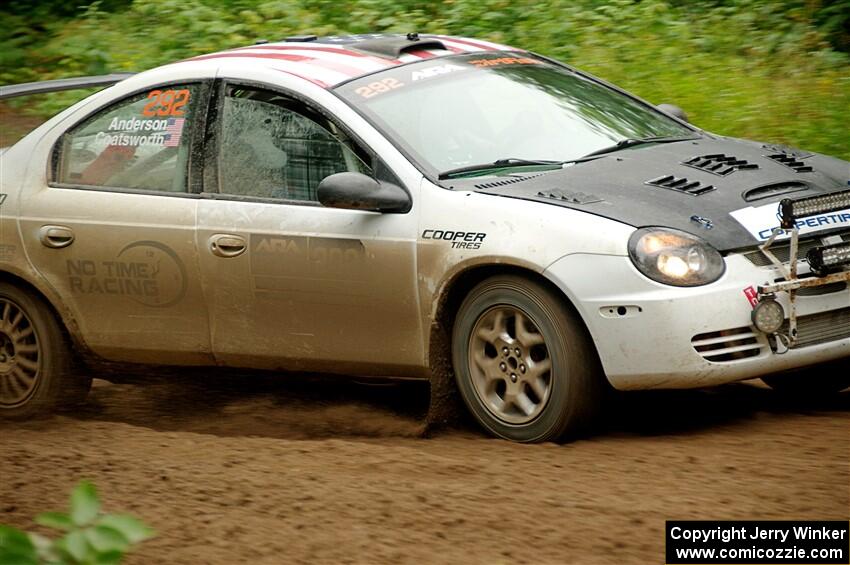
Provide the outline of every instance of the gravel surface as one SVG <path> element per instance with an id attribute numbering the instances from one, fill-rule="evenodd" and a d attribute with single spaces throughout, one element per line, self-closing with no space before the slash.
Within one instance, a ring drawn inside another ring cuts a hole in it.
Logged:
<path id="1" fill-rule="evenodd" d="M 819 403 L 790 403 L 767 389 L 746 383 L 708 390 L 626 394 L 614 399 L 606 426 L 595 437 L 568 444 L 519 445 L 487 438 L 469 423 L 423 437 L 428 385 L 407 382 L 380 386 L 304 378 L 236 379 L 173 379 L 142 386 L 97 381 L 88 404 L 77 411 L 36 422 L 0 424 L 0 522 L 32 529 L 32 517 L 40 511 L 64 508 L 69 490 L 83 477 L 97 484 L 107 511 L 131 512 L 154 526 L 159 536 L 139 546 L 126 563 L 618 563 L 663 563 L 665 519 L 849 519 L 850 510 L 850 392 Z"/>

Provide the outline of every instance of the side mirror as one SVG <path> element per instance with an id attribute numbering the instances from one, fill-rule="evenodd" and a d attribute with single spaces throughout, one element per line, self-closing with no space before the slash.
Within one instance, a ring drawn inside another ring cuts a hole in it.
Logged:
<path id="1" fill-rule="evenodd" d="M 688 116 L 683 109 L 678 106 L 664 103 L 656 106 L 659 110 L 667 114 L 685 122 L 689 122 Z"/>
<path id="2" fill-rule="evenodd" d="M 400 187 L 390 183 L 378 181 L 364 174 L 355 172 L 343 172 L 330 175 L 320 182 L 317 189 L 318 200 L 324 207 L 372 211 L 384 213 L 403 213 L 410 210 L 412 203 L 409 195 Z"/>

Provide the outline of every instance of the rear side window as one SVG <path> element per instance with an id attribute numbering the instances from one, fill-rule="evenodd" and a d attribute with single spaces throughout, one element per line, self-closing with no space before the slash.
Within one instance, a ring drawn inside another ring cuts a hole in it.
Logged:
<path id="1" fill-rule="evenodd" d="M 199 102 L 200 85 L 172 85 L 157 88 L 132 96 L 94 115 L 64 134 L 58 146 L 57 173 L 54 180 L 61 184 L 153 190 L 167 192 L 185 192 L 191 132 L 195 110 Z"/>

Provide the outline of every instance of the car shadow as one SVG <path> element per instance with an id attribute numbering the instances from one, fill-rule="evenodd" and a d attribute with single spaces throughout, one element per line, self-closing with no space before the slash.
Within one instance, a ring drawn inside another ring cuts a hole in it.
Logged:
<path id="1" fill-rule="evenodd" d="M 209 373 L 157 376 L 144 383 L 113 383 L 97 379 L 87 402 L 61 416 L 82 421 L 118 422 L 164 431 L 178 431 L 230 436 L 251 436 L 294 439 L 317 439 L 339 437 L 392 437 L 409 438 L 461 433 L 483 436 L 469 416 L 460 413 L 452 425 L 435 429 L 427 425 L 429 385 L 421 381 L 363 380 L 309 375 L 221 374 L 214 371 Z M 764 414 L 820 414 L 850 411 L 850 391 L 820 399 L 793 399 L 774 392 L 755 380 L 705 389 L 612 393 L 599 426 L 593 432 L 594 437 L 630 435 L 653 436 L 688 434 L 719 426 L 742 425 Z"/>
<path id="2" fill-rule="evenodd" d="M 791 397 L 772 390 L 757 380 L 702 389 L 684 390 L 640 391 L 614 394 L 608 405 L 602 425 L 605 434 L 663 435 L 686 434 L 720 426 L 726 426 L 746 423 L 761 415 L 803 414 L 812 415 L 839 412 L 850 412 L 850 391 L 817 398 Z"/>

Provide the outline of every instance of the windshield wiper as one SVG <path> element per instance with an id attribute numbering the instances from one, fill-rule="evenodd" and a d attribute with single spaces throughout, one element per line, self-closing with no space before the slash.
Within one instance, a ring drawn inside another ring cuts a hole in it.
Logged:
<path id="1" fill-rule="evenodd" d="M 495 169 L 524 166 L 531 166 L 538 165 L 559 167 L 565 163 L 564 161 L 550 160 L 534 160 L 518 158 L 503 158 L 492 162 L 466 166 L 453 169 L 439 173 L 438 179 L 442 180 L 447 179 L 460 174 L 485 171 Z"/>
<path id="2" fill-rule="evenodd" d="M 602 148 L 575 159 L 561 161 L 557 160 L 536 160 L 517 158 L 509 158 L 499 159 L 493 162 L 466 166 L 453 169 L 439 173 L 438 179 L 443 180 L 462 174 L 512 167 L 541 165 L 545 166 L 560 167 L 566 164 L 577 163 L 634 146 L 655 143 L 667 143 L 699 139 L 693 136 L 685 137 L 659 136 L 642 138 L 627 138 L 619 141 L 614 145 Z"/>
<path id="3" fill-rule="evenodd" d="M 697 137 L 682 137 L 660 136 L 652 136 L 654 137 L 636 138 L 628 138 L 620 140 L 614 145 L 602 148 L 594 151 L 576 160 L 579 161 L 586 158 L 610 153 L 635 146 L 653 143 L 666 143 L 698 139 Z"/>

